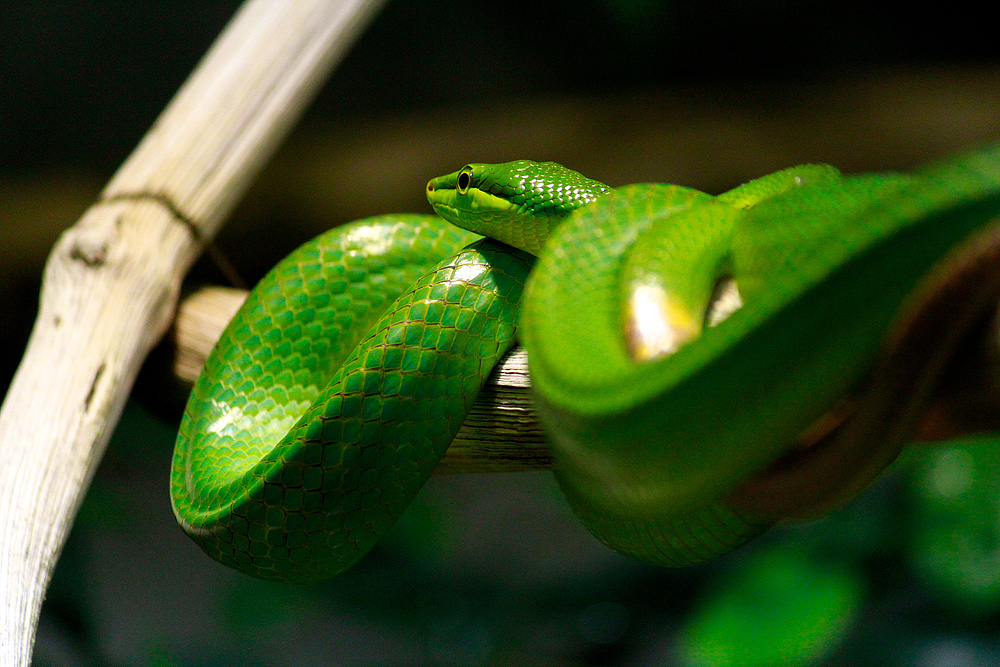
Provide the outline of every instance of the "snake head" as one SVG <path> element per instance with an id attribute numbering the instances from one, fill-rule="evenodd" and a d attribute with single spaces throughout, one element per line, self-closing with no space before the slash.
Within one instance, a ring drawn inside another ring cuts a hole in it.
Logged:
<path id="1" fill-rule="evenodd" d="M 427 199 L 438 215 L 459 227 L 485 235 L 537 255 L 552 229 L 572 211 L 609 193 L 611 188 L 553 162 L 538 162 L 520 160 L 498 164 L 469 163 L 458 171 L 432 179 L 427 185 Z"/>

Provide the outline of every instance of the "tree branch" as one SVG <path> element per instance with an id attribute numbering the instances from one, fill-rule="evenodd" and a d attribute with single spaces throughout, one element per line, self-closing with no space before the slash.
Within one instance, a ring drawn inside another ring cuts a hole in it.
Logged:
<path id="1" fill-rule="evenodd" d="M 146 354 L 166 330 L 174 312 L 182 276 L 221 223 L 379 4 L 378 0 L 249 0 L 239 11 L 208 54 L 96 202 L 56 243 L 45 268 L 39 313 L 26 352 L 0 410 L 0 665 L 28 666 L 44 592 L 79 505 Z"/>

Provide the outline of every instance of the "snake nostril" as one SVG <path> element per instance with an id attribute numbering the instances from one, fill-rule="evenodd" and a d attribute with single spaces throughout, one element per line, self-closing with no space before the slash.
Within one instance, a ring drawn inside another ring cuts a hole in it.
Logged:
<path id="1" fill-rule="evenodd" d="M 426 188 L 428 192 L 432 192 L 434 189 L 433 183 L 432 182 L 428 182 Z"/>

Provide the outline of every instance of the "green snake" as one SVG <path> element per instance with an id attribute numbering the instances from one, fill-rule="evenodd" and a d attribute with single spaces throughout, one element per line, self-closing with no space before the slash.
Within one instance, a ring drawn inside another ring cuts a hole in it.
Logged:
<path id="1" fill-rule="evenodd" d="M 1000 214 L 1000 146 L 992 146 L 913 173 L 845 176 L 830 166 L 805 165 L 767 175 L 716 197 L 678 185 L 640 184 L 614 189 L 549 161 L 473 164 L 428 182 L 427 198 L 437 214 L 370 217 L 330 231 L 298 248 L 258 283 L 213 350 L 192 392 L 179 431 L 171 474 L 171 499 L 179 523 L 204 551 L 222 563 L 258 577 L 297 582 L 320 580 L 349 568 L 391 528 L 445 452 L 496 360 L 519 338 L 527 350 L 536 408 L 549 434 L 557 480 L 577 516 L 606 545 L 646 562 L 680 566 L 727 553 L 777 520 L 726 500 L 733 490 L 795 446 L 805 432 L 865 379 L 909 296 L 944 254 Z M 737 304 L 718 316 L 711 305 L 724 290 Z"/>

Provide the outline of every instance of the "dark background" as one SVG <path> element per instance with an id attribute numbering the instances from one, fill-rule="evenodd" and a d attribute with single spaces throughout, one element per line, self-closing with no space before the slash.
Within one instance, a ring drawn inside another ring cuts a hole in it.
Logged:
<path id="1" fill-rule="evenodd" d="M 574 521 L 547 473 L 435 478 L 390 538 L 351 572 L 316 588 L 270 586 L 224 570 L 200 554 L 172 522 L 165 482 L 175 426 L 167 379 L 147 370 L 86 500 L 44 608 L 36 659 L 37 665 L 911 665 L 944 667 L 995 664 L 1000 657 L 1000 514 L 991 443 L 913 451 L 855 504 L 823 522 L 777 529 L 754 545 L 717 562 L 676 572 L 638 565 L 603 548 Z M 219 238 L 219 246 L 251 282 L 294 246 L 322 230 L 355 217 L 398 210 L 424 212 L 423 182 L 472 160 L 554 159 L 614 185 L 645 180 L 672 181 L 716 192 L 772 170 L 804 161 L 828 161 L 845 170 L 903 169 L 1000 136 L 1000 45 L 978 4 L 740 2 L 633 0 L 477 3 L 449 0 L 392 0 L 354 47 L 289 141 L 272 161 Z M 236 2 L 107 2 L 3 2 L 0 13 L 0 376 L 8 383 L 30 332 L 43 260 L 60 230 L 73 223 L 142 136 L 236 8 Z M 215 267 L 202 261 L 190 283 L 221 281 Z"/>

